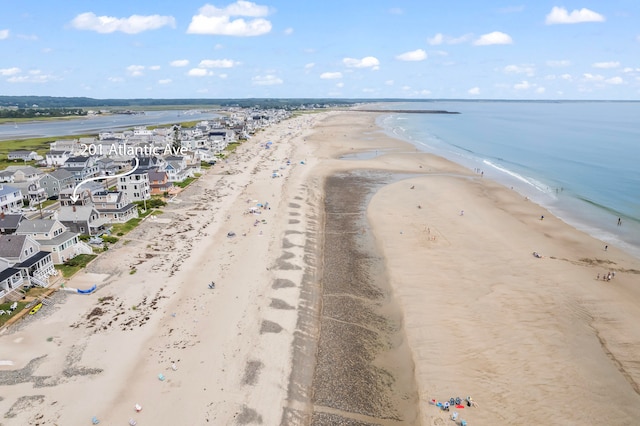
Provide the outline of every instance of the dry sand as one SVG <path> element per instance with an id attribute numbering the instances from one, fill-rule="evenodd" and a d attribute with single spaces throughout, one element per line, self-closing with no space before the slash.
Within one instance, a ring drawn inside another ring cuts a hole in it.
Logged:
<path id="1" fill-rule="evenodd" d="M 447 415 L 428 402 L 472 395 L 480 407 L 457 410 L 470 425 L 535 424 L 634 424 L 640 417 L 640 329 L 634 327 L 640 317 L 639 260 L 580 233 L 516 193 L 442 159 L 415 151 L 411 145 L 386 137 L 375 125 L 374 113 L 346 112 L 301 116 L 268 129 L 243 145 L 228 163 L 216 165 L 164 209 L 165 213 L 144 223 L 66 284 L 81 289 L 98 283 L 98 292 L 89 296 L 59 293 L 54 304 L 0 335 L 0 362 L 0 381 L 0 424 L 87 425 L 95 415 L 104 424 L 125 424 L 132 417 L 140 424 L 226 425 L 231 424 L 343 424 L 347 425 L 448 424 Z M 257 215 L 245 213 L 258 202 L 270 204 Z M 335 268 L 342 260 L 359 260 L 339 274 Z M 616 271 L 613 281 L 595 280 L 606 271 Z M 283 177 L 271 178 L 272 170 L 281 170 Z M 270 139 L 274 142 L 270 150 L 260 146 Z M 338 156 L 369 151 L 343 160 Z M 353 197 L 340 189 L 354 187 Z M 337 221 L 335 214 L 355 220 Z M 340 282 L 353 284 L 342 292 Z M 343 384 L 352 390 L 338 394 Z M 206 287 L 213 279 L 215 291 Z"/>

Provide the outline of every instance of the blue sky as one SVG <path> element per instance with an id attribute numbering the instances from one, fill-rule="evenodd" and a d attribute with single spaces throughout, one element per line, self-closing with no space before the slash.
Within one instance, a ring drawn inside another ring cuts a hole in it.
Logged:
<path id="1" fill-rule="evenodd" d="M 270 0 L 259 1 L 129 0 L 99 1 L 0 0 L 3 12 L 0 22 L 0 95 L 86 96 L 96 98 L 223 98 L 270 97 L 535 99 L 640 99 L 640 0 L 521 1 L 512 3 L 489 0 L 408 1 L 348 0 L 298 1 Z"/>

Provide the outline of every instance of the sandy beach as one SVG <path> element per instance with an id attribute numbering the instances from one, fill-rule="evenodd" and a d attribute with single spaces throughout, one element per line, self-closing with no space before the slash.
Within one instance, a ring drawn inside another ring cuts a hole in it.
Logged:
<path id="1" fill-rule="evenodd" d="M 56 292 L 54 304 L 0 334 L 0 425 L 89 425 L 94 415 L 103 424 L 136 424 L 237 425 L 446 425 L 454 410 L 471 425 L 591 424 L 630 425 L 640 420 L 640 330 L 636 325 L 640 317 L 640 260 L 574 229 L 515 192 L 441 158 L 418 152 L 409 144 L 388 137 L 375 124 L 376 113 L 345 111 L 302 115 L 273 126 L 241 145 L 229 161 L 217 164 L 163 209 L 164 213 L 146 221 L 65 284 L 80 289 L 98 283 L 98 291 L 88 296 Z M 429 401 L 472 396 L 478 405 L 444 412 Z M 615 271 L 610 282 L 596 278 Z"/>

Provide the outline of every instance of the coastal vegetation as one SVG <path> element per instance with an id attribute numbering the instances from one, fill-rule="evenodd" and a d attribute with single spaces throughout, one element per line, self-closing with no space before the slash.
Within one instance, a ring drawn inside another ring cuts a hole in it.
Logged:
<path id="1" fill-rule="evenodd" d="M 43 117 L 50 117 L 57 118 L 74 116 L 72 117 L 87 116 L 87 111 L 81 108 L 75 108 L 71 109 L 65 108 L 44 108 L 33 107 L 29 108 L 0 108 L 0 119 L 16 120 L 17 119 L 31 119 Z"/>
<path id="2" fill-rule="evenodd" d="M 74 257 L 59 265 L 55 265 L 55 268 L 62 273 L 64 278 L 69 278 L 81 269 L 85 268 L 87 264 L 98 256 L 94 254 L 81 254 Z"/>

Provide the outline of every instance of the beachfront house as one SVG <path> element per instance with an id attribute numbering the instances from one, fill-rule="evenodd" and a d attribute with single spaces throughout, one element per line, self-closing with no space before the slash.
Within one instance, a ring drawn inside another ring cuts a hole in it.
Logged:
<path id="1" fill-rule="evenodd" d="M 51 253 L 53 264 L 61 264 L 79 254 L 92 254 L 93 252 L 90 247 L 78 239 L 78 234 L 70 231 L 59 221 L 54 219 L 23 220 L 16 231 L 16 235 L 28 235 L 34 238 L 40 246 L 40 250 Z"/>
<path id="2" fill-rule="evenodd" d="M 18 212 L 23 206 L 23 199 L 22 192 L 17 188 L 11 186 L 0 184 L 0 212 L 8 213 L 13 212 Z"/>
<path id="3" fill-rule="evenodd" d="M 5 214 L 3 211 L 0 215 L 0 234 L 8 235 L 15 233 L 20 223 L 25 217 L 20 213 L 14 214 Z"/>
<path id="4" fill-rule="evenodd" d="M 166 163 L 162 171 L 166 172 L 170 182 L 182 182 L 189 177 L 189 173 L 187 167 L 187 162 L 185 157 L 175 156 L 169 156 L 165 158 Z"/>
<path id="5" fill-rule="evenodd" d="M 49 276 L 58 275 L 53 263 L 51 253 L 40 250 L 40 246 L 30 235 L 0 235 L 0 257 L 8 261 L 11 267 L 21 270 L 23 276 L 28 284 L 46 287 L 49 285 Z"/>
<path id="6" fill-rule="evenodd" d="M 10 262 L 4 259 L 0 258 L 0 303 L 4 302 L 4 301 L 10 293 L 18 289 L 24 285 L 24 279 L 21 270 L 10 266 Z"/>
<path id="7" fill-rule="evenodd" d="M 137 168 L 133 173 L 118 178 L 118 191 L 125 193 L 128 199 L 134 201 L 143 201 L 151 198 L 149 179 L 148 171 Z"/>
<path id="8" fill-rule="evenodd" d="M 136 205 L 130 202 L 125 193 L 117 191 L 110 191 L 102 190 L 91 195 L 91 199 L 95 208 L 100 214 L 102 218 L 107 219 L 108 223 L 124 223 L 131 219 L 138 217 L 138 210 Z"/>
<path id="9" fill-rule="evenodd" d="M 67 170 L 61 168 L 44 174 L 39 181 L 41 187 L 45 190 L 47 198 L 59 197 L 61 191 L 74 188 L 76 182 L 73 174 Z"/>
<path id="10" fill-rule="evenodd" d="M 178 188 L 171 182 L 169 182 L 167 172 L 151 170 L 148 173 L 150 184 L 150 189 L 151 195 L 157 195 L 172 194 L 176 193 Z"/>

